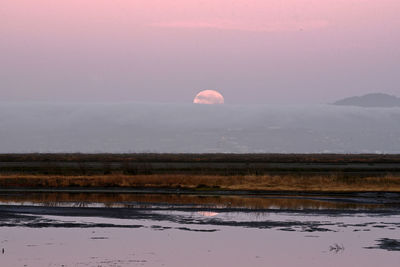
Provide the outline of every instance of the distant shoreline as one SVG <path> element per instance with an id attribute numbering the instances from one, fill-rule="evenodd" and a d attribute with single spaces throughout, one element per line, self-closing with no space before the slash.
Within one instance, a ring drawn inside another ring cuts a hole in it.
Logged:
<path id="1" fill-rule="evenodd" d="M 58 162 L 62 161 L 69 162 L 158 162 L 240 162 L 291 163 L 383 163 L 400 163 L 400 154 L 386 154 L 348 153 L 344 154 L 338 153 L 0 153 L 0 162 Z"/>

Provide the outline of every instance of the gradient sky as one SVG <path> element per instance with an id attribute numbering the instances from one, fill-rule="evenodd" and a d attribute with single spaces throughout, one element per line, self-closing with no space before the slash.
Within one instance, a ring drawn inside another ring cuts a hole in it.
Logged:
<path id="1" fill-rule="evenodd" d="M 400 95 L 400 1 L 396 0 L 236 0 L 112 0 L 3 0 L 0 5 L 0 101 L 27 101 L 118 102 L 122 101 L 191 103 L 198 91 L 205 89 L 216 89 L 224 95 L 226 103 L 240 104 L 311 103 L 327 103 L 343 97 L 374 92 L 383 92 Z"/>

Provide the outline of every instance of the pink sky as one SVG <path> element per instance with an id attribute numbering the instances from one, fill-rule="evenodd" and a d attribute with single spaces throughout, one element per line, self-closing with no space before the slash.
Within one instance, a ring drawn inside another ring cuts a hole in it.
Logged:
<path id="1" fill-rule="evenodd" d="M 236 1 L 186 0 L 167 1 L 161 0 L 7 0 L 0 5 L 0 53 L 5 57 L 0 64 L 0 87 L 6 100 L 116 101 L 179 102 L 190 102 L 197 91 L 204 89 L 217 89 L 223 93 L 228 103 L 310 102 L 328 102 L 342 96 L 379 91 L 400 94 L 399 80 L 397 72 L 400 66 L 400 0 L 275 0 L 271 1 L 259 0 Z M 248 93 L 244 95 L 240 92 L 245 86 Z"/>
<path id="2" fill-rule="evenodd" d="M 189 27 L 197 28 L 202 26 L 209 27 L 257 31 L 284 30 L 297 30 L 296 25 L 300 27 L 310 25 L 311 29 L 324 27 L 330 25 L 346 25 L 350 27 L 361 26 L 369 21 L 383 20 L 389 22 L 399 22 L 396 18 L 399 6 L 398 0 L 384 0 L 380 1 L 370 0 L 277 0 L 270 1 L 260 0 L 235 1 L 229 0 L 220 0 L 216 1 L 208 0 L 177 0 L 173 1 L 157 0 L 61 0 L 57 1 L 47 0 L 16 0 L 2 3 L 1 29 L 6 32 L 23 33 L 30 30 L 44 32 L 56 30 L 78 31 L 75 27 L 79 27 L 81 31 L 88 30 L 93 31 L 114 30 L 120 27 L 124 28 L 131 27 L 137 28 L 157 25 L 169 27 Z"/>

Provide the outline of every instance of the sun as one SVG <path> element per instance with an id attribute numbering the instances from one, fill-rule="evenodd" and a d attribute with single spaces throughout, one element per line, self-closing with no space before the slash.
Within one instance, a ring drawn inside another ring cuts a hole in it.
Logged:
<path id="1" fill-rule="evenodd" d="M 196 95 L 193 101 L 193 103 L 198 104 L 224 104 L 224 97 L 218 91 L 212 90 L 203 90 Z"/>

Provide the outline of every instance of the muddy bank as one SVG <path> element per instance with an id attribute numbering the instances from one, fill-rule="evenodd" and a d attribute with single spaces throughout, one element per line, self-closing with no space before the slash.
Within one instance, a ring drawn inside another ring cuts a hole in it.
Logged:
<path id="1" fill-rule="evenodd" d="M 391 251 L 400 251 L 400 240 L 393 239 L 389 238 L 381 238 L 383 239 L 376 240 L 377 244 L 376 246 L 366 247 L 368 249 L 381 249 Z"/>

